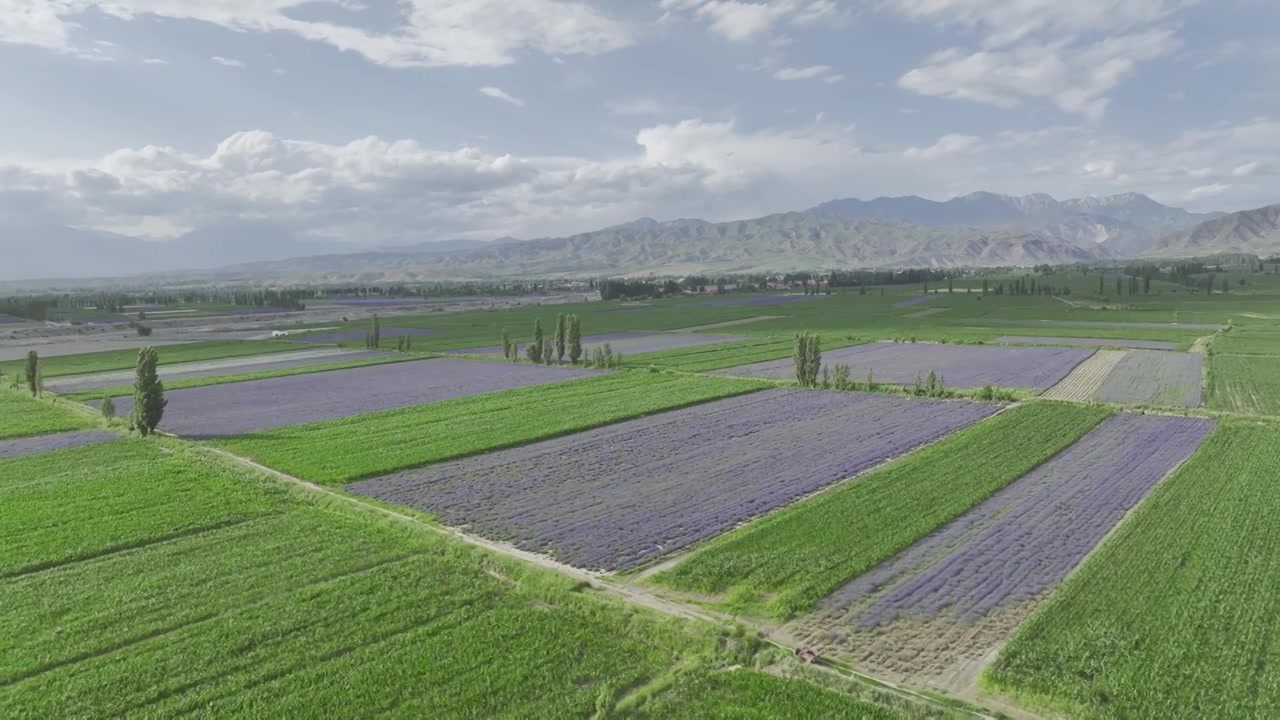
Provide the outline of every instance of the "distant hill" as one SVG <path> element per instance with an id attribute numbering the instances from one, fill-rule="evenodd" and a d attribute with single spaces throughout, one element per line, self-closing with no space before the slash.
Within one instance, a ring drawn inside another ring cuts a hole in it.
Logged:
<path id="1" fill-rule="evenodd" d="M 1185 257 L 1223 253 L 1242 253 L 1264 255 L 1280 254 L 1280 203 L 1256 209 L 1232 213 L 1204 222 L 1190 229 L 1163 237 L 1148 250 L 1147 254 L 1158 256 L 1181 256 Z"/>
<path id="2" fill-rule="evenodd" d="M 999 228 L 1055 237 L 1079 244 L 1104 244 L 1115 254 L 1130 255 L 1142 252 L 1163 235 L 1185 229 L 1222 214 L 1195 214 L 1182 209 L 1163 205 L 1142 194 L 1129 193 L 1104 197 L 1091 197 L 1059 201 L 1046 194 L 1032 194 L 1019 197 L 985 192 L 976 192 L 942 202 L 916 197 L 883 197 L 872 200 L 842 199 L 820 204 L 811 210 L 817 214 L 851 219 L 862 218 L 897 219 L 918 224 L 940 227 Z"/>

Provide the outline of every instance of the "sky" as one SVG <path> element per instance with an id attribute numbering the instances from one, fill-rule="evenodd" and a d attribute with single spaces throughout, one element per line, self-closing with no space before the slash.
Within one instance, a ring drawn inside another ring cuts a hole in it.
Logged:
<path id="1" fill-rule="evenodd" d="M 1280 1 L 1253 0 L 0 0 L 0 223 L 55 224 L 158 237 L 235 221 L 268 221 L 308 236 L 365 245 L 467 238 L 558 236 L 639 218 L 729 220 L 803 209 L 834 198 L 919 195 L 937 200 L 981 190 L 1019 195 L 1042 192 L 1061 198 L 1139 192 L 1190 210 L 1239 210 L 1280 202 Z"/>

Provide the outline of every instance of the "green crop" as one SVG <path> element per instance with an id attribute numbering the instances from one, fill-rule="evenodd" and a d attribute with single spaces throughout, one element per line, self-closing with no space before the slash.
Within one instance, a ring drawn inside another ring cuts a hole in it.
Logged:
<path id="1" fill-rule="evenodd" d="M 821 495 L 782 510 L 717 539 L 672 568 L 653 576 L 652 582 L 677 589 L 727 595 L 730 607 L 785 618 L 805 609 L 852 578 L 879 564 L 952 520 L 1067 447 L 1108 416 L 1109 410 L 1096 407 L 1037 402 L 1014 408 Z"/>
<path id="2" fill-rule="evenodd" d="M 157 344 L 161 365 L 236 357 L 250 356 L 301 349 L 300 344 L 293 342 L 265 340 L 248 341 L 234 340 L 218 340 L 169 345 Z M 134 368 L 139 353 L 135 349 L 92 352 L 82 354 L 42 357 L 40 361 L 42 374 L 45 378 Z M 0 371 L 6 375 L 23 372 L 23 360 L 0 364 Z M 139 347 L 145 345 L 145 341 L 139 341 Z M 91 346 L 90 342 L 84 342 L 85 347 Z"/>
<path id="3" fill-rule="evenodd" d="M 12 391 L 5 387 L 0 387 L 0 439 L 24 437 L 89 428 L 94 426 L 95 422 L 87 415 L 67 406 L 60 406 L 47 399 L 34 398 L 21 392 Z"/>
<path id="4" fill-rule="evenodd" d="M 333 420 L 267 430 L 218 441 L 220 446 L 282 471 L 320 483 L 339 483 L 553 437 L 632 418 L 770 387 L 769 383 L 729 378 L 627 372 L 457 399 Z"/>
<path id="5" fill-rule="evenodd" d="M 809 720 L 831 719 L 887 720 L 898 716 L 884 709 L 858 700 L 833 690 L 818 688 L 806 683 L 747 668 L 725 671 L 704 670 L 681 675 L 666 693 L 640 707 L 634 717 L 649 720 L 681 720 L 685 718 L 803 718 Z"/>
<path id="6" fill-rule="evenodd" d="M 1215 353 L 1208 358 L 1209 365 L 1207 406 L 1213 409 L 1226 410 L 1249 414 L 1280 415 L 1280 357 L 1256 355 L 1230 355 Z"/>

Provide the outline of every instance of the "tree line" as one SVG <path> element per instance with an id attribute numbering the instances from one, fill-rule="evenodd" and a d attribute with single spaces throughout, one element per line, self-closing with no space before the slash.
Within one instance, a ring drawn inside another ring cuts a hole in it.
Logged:
<path id="1" fill-rule="evenodd" d="M 135 377 L 133 385 L 133 407 L 127 419 L 128 428 L 145 437 L 153 433 L 160 424 L 167 406 L 163 383 L 158 376 L 159 353 L 154 347 L 148 346 L 140 349 L 135 366 Z M 24 368 L 25 383 L 32 397 L 42 397 L 44 392 L 40 358 L 37 351 L 31 349 L 26 356 Z M 103 418 L 109 422 L 115 418 L 115 405 L 111 395 L 104 394 L 100 407 Z M 19 381 L 14 378 L 15 387 Z"/>

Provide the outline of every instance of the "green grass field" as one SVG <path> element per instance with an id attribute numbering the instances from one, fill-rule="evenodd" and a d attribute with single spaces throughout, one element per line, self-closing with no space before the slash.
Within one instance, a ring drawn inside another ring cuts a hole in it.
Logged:
<path id="1" fill-rule="evenodd" d="M 31 436 L 89 428 L 96 425 L 90 417 L 69 407 L 66 403 L 56 404 L 49 398 L 33 398 L 23 390 L 14 392 L 7 387 L 0 387 L 0 439 Z"/>
<path id="2" fill-rule="evenodd" d="M 1153 491 L 1132 516 L 1017 634 L 985 677 L 988 685 L 1036 705 L 1083 717 L 1130 718 L 1214 717 L 1261 718 L 1280 716 L 1280 596 L 1280 523 L 1280 493 L 1276 493 L 1276 453 L 1280 451 L 1280 425 L 1243 422 L 1223 423 L 1183 467 Z"/>
<path id="3" fill-rule="evenodd" d="M 640 707 L 634 714 L 636 718 L 656 720 L 683 720 L 687 718 L 724 719 L 777 718 L 779 709 L 786 707 L 789 713 L 785 717 L 809 720 L 888 720 L 899 716 L 885 709 L 862 702 L 835 691 L 816 687 L 806 683 L 747 668 L 730 671 L 707 670 L 685 674 L 665 693 Z"/>
<path id="4" fill-rule="evenodd" d="M 422 359 L 431 355 L 419 353 L 397 353 L 379 357 L 243 373 L 238 373 L 198 378 L 189 378 L 164 381 L 165 390 L 172 390 L 249 381 L 277 377 L 296 375 Z M 120 397 L 131 395 L 135 391 L 130 384 L 102 389 L 70 392 L 62 395 L 66 399 L 80 402 L 98 400 L 105 396 Z"/>
<path id="5" fill-rule="evenodd" d="M 1280 356 L 1242 355 L 1230 355 L 1215 353 L 1209 357 L 1209 378 L 1206 405 L 1211 409 L 1259 415 L 1280 415 Z"/>
<path id="6" fill-rule="evenodd" d="M 671 568 L 653 576 L 649 582 L 675 589 L 722 596 L 726 607 L 755 614 L 788 617 L 808 608 L 842 584 L 910 546 L 1075 442 L 1111 412 L 1099 407 L 1037 402 L 1015 407 L 873 472 L 720 537 Z"/>
<path id="7" fill-rule="evenodd" d="M 161 364 L 168 364 L 248 356 L 303 349 L 299 344 L 284 341 L 258 340 L 250 341 L 219 340 L 157 346 Z M 136 366 L 138 350 L 117 350 L 40 358 L 41 375 L 46 378 L 97 372 L 128 369 Z M 0 372 L 7 374 L 25 375 L 25 361 L 19 360 L 0 365 Z"/>
<path id="8" fill-rule="evenodd" d="M 279 470 L 320 483 L 335 484 L 562 435 L 649 414 L 770 387 L 768 383 L 749 380 L 658 373 L 627 372 L 456 399 L 334 420 L 268 430 L 216 441 L 219 446 Z"/>

